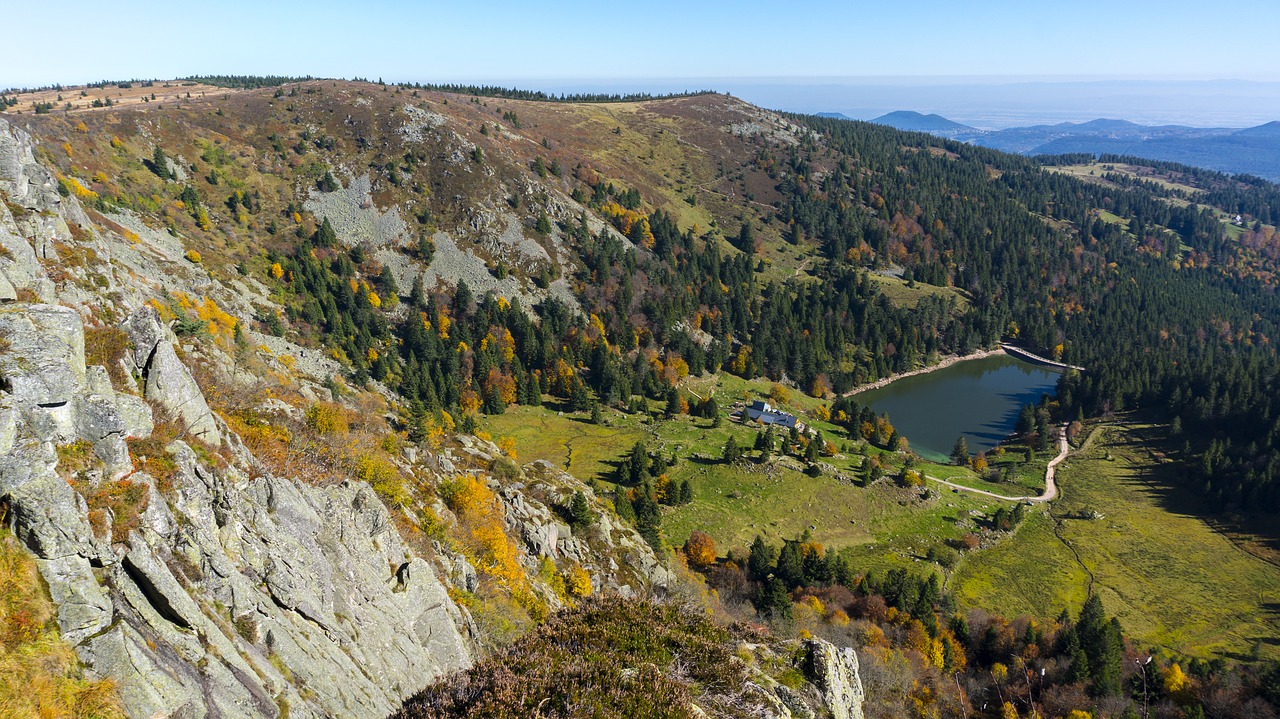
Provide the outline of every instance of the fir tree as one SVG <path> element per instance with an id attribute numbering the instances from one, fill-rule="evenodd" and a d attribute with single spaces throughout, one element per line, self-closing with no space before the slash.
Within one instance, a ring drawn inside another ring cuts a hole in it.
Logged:
<path id="1" fill-rule="evenodd" d="M 570 525 L 575 529 L 582 529 L 591 525 L 594 521 L 594 516 L 590 509 L 589 504 L 584 494 L 580 491 L 575 491 L 572 497 L 569 508 L 569 515 Z"/>
<path id="2" fill-rule="evenodd" d="M 735 463 L 741 456 L 741 451 L 737 444 L 735 437 L 730 436 L 724 446 L 722 457 L 726 463 Z"/>
<path id="3" fill-rule="evenodd" d="M 634 505 L 637 531 L 656 553 L 662 551 L 660 528 L 661 520 L 661 510 L 652 497 L 652 490 L 647 481 L 639 492 Z"/>
<path id="4" fill-rule="evenodd" d="M 169 167 L 169 162 L 166 153 L 158 144 L 154 149 L 150 168 L 155 175 L 165 181 L 173 179 L 173 175 Z"/>
<path id="5" fill-rule="evenodd" d="M 955 465 L 961 466 L 968 465 L 970 457 L 967 440 L 962 434 L 956 441 L 953 447 L 950 457 Z"/>
<path id="6" fill-rule="evenodd" d="M 341 188 L 340 186 L 330 171 L 326 170 L 325 174 L 317 183 L 318 189 L 324 192 L 333 192 Z"/>
<path id="7" fill-rule="evenodd" d="M 760 535 L 756 536 L 750 548 L 747 564 L 747 572 L 750 579 L 757 581 L 763 581 L 772 572 L 776 558 L 776 552 L 773 547 L 767 544 Z"/>
<path id="8" fill-rule="evenodd" d="M 792 603 L 786 587 L 780 579 L 772 577 L 765 581 L 757 593 L 754 603 L 759 614 L 766 619 L 783 624 L 790 624 L 793 619 L 793 612 Z"/>
<path id="9" fill-rule="evenodd" d="M 688 479 L 684 479 L 680 484 L 679 499 L 679 505 L 687 505 L 693 500 L 693 492 L 691 483 Z"/>

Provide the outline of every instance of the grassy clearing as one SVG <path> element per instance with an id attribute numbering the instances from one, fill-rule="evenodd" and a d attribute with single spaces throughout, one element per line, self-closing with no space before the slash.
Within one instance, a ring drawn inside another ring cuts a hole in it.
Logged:
<path id="1" fill-rule="evenodd" d="M 963 292 L 953 287 L 944 287 L 917 282 L 913 284 L 900 278 L 873 274 L 869 276 L 881 291 L 895 306 L 913 308 L 917 306 L 922 298 L 929 296 L 954 297 L 958 303 L 958 310 L 962 312 L 968 307 L 968 301 Z"/>
<path id="2" fill-rule="evenodd" d="M 603 410 L 607 425 L 593 425 L 586 413 L 563 413 L 547 407 L 514 406 L 504 414 L 484 417 L 479 427 L 495 438 L 510 437 L 515 440 L 518 459 L 522 462 L 544 459 L 567 471 L 580 480 L 603 479 L 612 469 L 612 464 L 625 455 L 636 441 L 649 437 L 639 418 L 612 410 Z"/>
<path id="3" fill-rule="evenodd" d="M 1126 164 L 1106 163 L 1095 163 L 1077 165 L 1055 166 L 1046 166 L 1046 170 L 1072 175 L 1079 178 L 1109 185 L 1114 184 L 1104 178 L 1104 174 L 1113 173 L 1123 175 L 1157 184 L 1167 189 L 1185 192 L 1192 195 L 1200 194 L 1202 191 L 1186 184 L 1176 183 L 1155 174 L 1148 168 Z"/>
<path id="4" fill-rule="evenodd" d="M 511 407 L 504 415 L 482 418 L 481 427 L 495 438 L 513 437 L 521 463 L 544 458 L 585 481 L 595 479 L 610 489 L 613 468 L 637 440 L 644 440 L 650 449 L 679 459 L 669 473 L 674 481 L 690 480 L 695 494 L 690 505 L 664 509 L 663 533 L 668 542 L 679 547 L 695 528 L 711 534 L 723 551 L 733 547 L 744 551 L 757 533 L 775 544 L 809 530 L 816 541 L 846 552 L 863 570 L 912 565 L 922 561 L 929 548 L 977 529 L 975 515 L 986 515 L 1009 503 L 935 488 L 925 499 L 920 488 L 897 487 L 889 476 L 871 487 L 861 487 L 828 474 L 809 478 L 800 462 L 788 457 L 760 465 L 751 451 L 745 460 L 731 466 L 720 460 L 725 443 L 732 435 L 741 447 L 752 448 L 758 428 L 724 419 L 720 427 L 712 427 L 710 420 L 683 416 L 662 420 L 604 409 L 604 425 L 591 424 L 586 413 L 561 412 L 552 402 L 542 407 Z M 852 449 L 863 444 L 849 441 L 837 427 L 808 416 L 823 401 L 792 391 L 783 406 L 801 415 L 837 445 L 851 449 L 823 459 L 843 475 L 852 476 L 865 459 Z M 725 375 L 687 380 L 682 389 L 704 397 L 712 392 L 726 411 L 734 402 L 767 398 L 773 383 Z M 916 468 L 932 476 L 980 482 L 969 468 L 922 462 Z M 885 457 L 884 450 L 863 447 L 867 455 Z M 661 411 L 661 403 L 653 402 L 653 411 Z"/>
<path id="5" fill-rule="evenodd" d="M 1280 600 L 1280 568 L 1241 550 L 1203 518 L 1196 516 L 1194 496 L 1164 484 L 1160 466 L 1152 458 L 1141 436 L 1142 425 L 1107 426 L 1089 449 L 1065 461 L 1057 475 L 1064 495 L 1051 509 L 1063 538 L 1079 553 L 1080 562 L 1054 532 L 1055 521 L 1041 509 L 1023 524 L 1013 539 L 965 559 L 950 584 L 963 605 L 981 606 L 1007 615 L 1025 613 L 1052 617 L 1065 606 L 1076 611 L 1086 597 L 1092 572 L 1094 591 L 1099 592 L 1108 611 L 1118 615 L 1127 632 L 1142 642 L 1204 657 L 1215 653 L 1245 659 L 1257 649 L 1263 657 L 1280 658 L 1280 615 L 1274 610 Z M 1103 515 L 1097 519 L 1077 519 L 1090 509 Z"/>
<path id="6" fill-rule="evenodd" d="M 562 413 L 549 407 L 514 407 L 502 416 L 485 418 L 481 426 L 495 436 L 514 437 L 521 461 L 545 458 L 584 480 L 609 481 L 614 465 L 638 439 L 679 461 L 669 473 L 674 481 L 690 480 L 695 490 L 691 504 L 664 510 L 663 535 L 677 547 L 697 528 L 710 534 L 721 549 L 745 549 L 757 533 L 774 544 L 808 530 L 816 541 L 843 551 L 861 571 L 925 565 L 929 548 L 973 532 L 986 537 L 983 550 L 967 554 L 947 584 L 962 606 L 978 606 L 1006 615 L 1054 616 L 1065 607 L 1078 612 L 1091 584 L 1130 634 L 1143 643 L 1189 654 L 1280 658 L 1280 614 L 1280 565 L 1270 563 L 1255 541 L 1248 554 L 1194 512 L 1193 497 L 1163 486 L 1139 425 L 1104 427 L 1094 440 L 1060 467 L 1059 482 L 1064 494 L 1052 507 L 1035 506 L 1011 538 L 984 532 L 983 518 L 1011 503 L 939 487 L 922 499 L 920 489 L 899 487 L 888 478 L 865 488 L 827 474 L 814 478 L 804 474 L 800 463 L 788 458 L 757 464 L 754 451 L 734 466 L 718 459 L 730 435 L 743 447 L 752 447 L 757 429 L 725 420 L 720 427 L 685 415 L 663 420 L 605 410 L 605 426 L 592 425 L 584 414 Z M 1007 495 L 1040 493 L 1048 452 L 1025 464 L 1017 448 L 992 458 L 992 467 L 1011 469 L 1002 482 L 984 482 L 966 467 L 926 462 L 915 465 L 924 474 Z M 703 396 L 712 391 L 725 409 L 735 401 L 766 397 L 771 383 L 726 376 L 689 380 L 684 389 Z M 865 458 L 852 450 L 824 460 L 852 476 Z M 792 392 L 787 408 L 805 414 L 821 401 Z M 841 447 L 854 446 L 834 426 L 813 422 Z M 880 449 L 868 448 L 868 456 L 885 455 Z M 1092 510 L 1103 517 L 1083 519 Z"/>
<path id="7" fill-rule="evenodd" d="M 1117 215 L 1106 210 L 1097 210 L 1099 219 L 1108 224 L 1112 224 L 1119 225 L 1127 231 L 1129 228 L 1129 221 Z"/>
<path id="8" fill-rule="evenodd" d="M 933 492 L 928 499 L 920 499 L 920 489 L 896 487 L 888 478 L 868 487 L 860 487 L 826 475 L 811 478 L 800 471 L 800 465 L 783 460 L 761 465 L 750 459 L 731 466 L 720 462 L 682 461 L 672 472 L 673 479 L 690 479 L 696 491 L 693 503 L 669 511 L 664 520 L 663 534 L 674 544 L 681 544 L 695 528 L 710 534 L 722 548 L 735 547 L 743 551 L 757 534 L 775 544 L 809 530 L 817 542 L 846 551 L 864 570 L 909 564 L 923 557 L 932 545 L 956 538 L 972 527 L 970 509 L 984 514 L 1005 503 L 958 493 Z M 730 431 L 755 434 L 753 430 L 736 425 Z"/>

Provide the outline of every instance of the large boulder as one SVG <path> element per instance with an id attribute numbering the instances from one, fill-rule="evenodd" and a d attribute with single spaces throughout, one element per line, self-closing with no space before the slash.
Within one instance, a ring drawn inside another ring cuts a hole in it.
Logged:
<path id="1" fill-rule="evenodd" d="M 66 405 L 85 388 L 86 380 L 83 324 L 78 314 L 70 308 L 53 305 L 13 305 L 0 308 L 0 346 L 7 344 L 0 353 L 0 385 L 13 395 L 18 405 L 51 408 Z"/>
<path id="2" fill-rule="evenodd" d="M 186 432 L 215 447 L 221 445 L 221 436 L 215 419 L 198 385 L 175 353 L 172 334 L 161 322 L 155 308 L 145 305 L 131 314 L 124 326 L 134 345 L 133 360 L 136 370 L 144 377 L 144 394 L 147 399 L 156 402 L 174 419 L 179 421 Z"/>
<path id="3" fill-rule="evenodd" d="M 805 641 L 806 659 L 806 672 L 809 678 L 820 691 L 824 701 L 833 719 L 863 719 L 863 702 L 865 694 L 860 677 L 858 658 L 854 649 L 847 647 L 838 647 L 821 639 L 811 639 Z"/>
<path id="4" fill-rule="evenodd" d="M 106 628 L 112 622 L 113 612 L 111 602 L 93 574 L 90 559 L 99 556 L 88 521 L 86 503 L 54 470 L 56 458 L 51 445 L 28 441 L 0 458 L 0 497 L 6 498 L 13 510 L 12 522 L 15 535 L 35 554 L 53 600 L 58 607 L 58 620 L 63 639 L 74 644 Z"/>
<path id="5" fill-rule="evenodd" d="M 41 222 L 55 216 L 85 227 L 90 223 L 75 198 L 63 198 L 58 192 L 58 182 L 53 173 L 37 162 L 34 155 L 35 143 L 31 135 L 23 129 L 13 126 L 4 119 L 0 119 L 0 191 L 7 195 L 9 200 L 21 206 L 36 211 L 30 217 Z M 60 237 L 64 240 L 70 236 L 68 232 Z M 60 230 L 67 231 L 64 221 Z"/>
<path id="6" fill-rule="evenodd" d="M 141 398 L 115 392 L 103 367 L 85 368 L 84 328 L 79 315 L 70 308 L 53 305 L 10 304 L 0 307 L 0 451 L 9 451 L 20 429 L 39 440 L 66 443 L 84 439 L 91 443 L 97 456 L 105 463 L 107 476 L 118 479 L 133 470 L 125 438 L 148 436 L 152 430 L 151 409 Z"/>
<path id="7" fill-rule="evenodd" d="M 16 223 L 7 205 L 0 203 L 0 301 L 12 301 L 18 299 L 17 290 L 34 286 L 41 275 L 35 252 L 29 242 L 21 235 Z"/>

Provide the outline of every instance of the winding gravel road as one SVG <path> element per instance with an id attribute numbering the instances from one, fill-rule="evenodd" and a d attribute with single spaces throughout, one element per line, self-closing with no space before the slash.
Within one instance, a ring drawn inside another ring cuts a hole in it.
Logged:
<path id="1" fill-rule="evenodd" d="M 1066 435 L 1066 424 L 1059 427 L 1059 453 L 1047 464 L 1045 479 L 1047 485 L 1043 494 L 1036 496 L 1021 496 L 1011 497 L 969 487 L 959 484 L 925 475 L 926 479 L 960 490 L 1008 501 L 1025 501 L 1034 503 L 1049 502 L 1056 498 L 1058 494 L 1055 480 L 1056 466 L 1065 459 L 1070 450 Z"/>

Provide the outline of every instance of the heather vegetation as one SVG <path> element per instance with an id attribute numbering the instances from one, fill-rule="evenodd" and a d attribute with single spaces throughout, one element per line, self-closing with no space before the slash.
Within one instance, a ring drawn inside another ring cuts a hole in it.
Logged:
<path id="1" fill-rule="evenodd" d="M 613 598 L 593 600 L 580 607 L 557 614 L 506 649 L 486 659 L 470 671 L 440 683 L 409 700 L 396 717 L 411 719 L 478 717 L 515 718 L 536 715 L 552 717 L 598 717 L 689 718 L 706 715 L 705 710 L 724 717 L 752 716 L 750 703 L 740 698 L 746 681 L 745 662 L 733 653 L 732 632 L 714 624 L 703 612 L 673 604 Z"/>

